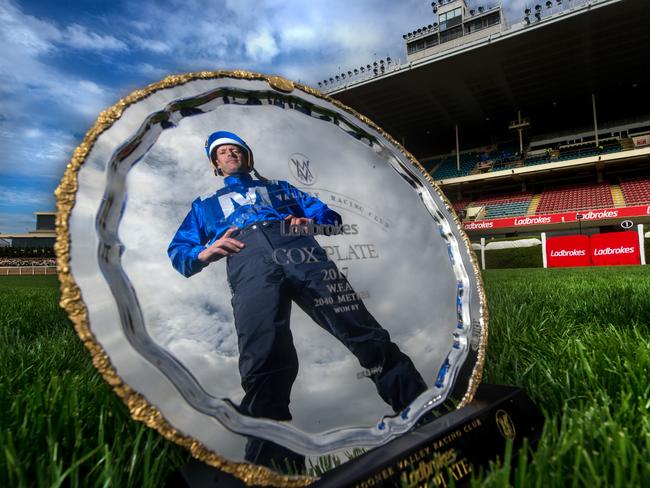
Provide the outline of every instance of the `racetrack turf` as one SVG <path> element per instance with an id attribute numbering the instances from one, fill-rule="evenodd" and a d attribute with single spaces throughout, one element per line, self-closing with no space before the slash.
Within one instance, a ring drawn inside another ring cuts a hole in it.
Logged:
<path id="1" fill-rule="evenodd" d="M 501 463 L 472 481 L 475 486 L 591 486 L 650 486 L 650 269 L 645 267 L 488 270 L 484 275 L 490 313 L 490 337 L 483 381 L 524 387 L 546 415 L 546 428 L 536 452 L 521 452 L 517 465 Z M 0 277 L 0 486 L 161 486 L 172 469 L 187 462 L 189 455 L 145 426 L 130 420 L 127 410 L 93 368 L 90 358 L 58 303 L 59 295 L 57 277 L 44 276 L 30 277 Z"/>

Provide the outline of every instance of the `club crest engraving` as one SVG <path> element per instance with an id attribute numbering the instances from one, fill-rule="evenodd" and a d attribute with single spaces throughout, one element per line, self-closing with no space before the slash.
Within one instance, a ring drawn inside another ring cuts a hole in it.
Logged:
<path id="1" fill-rule="evenodd" d="M 507 439 L 514 439 L 516 435 L 516 431 L 514 423 L 509 415 L 506 411 L 500 409 L 496 411 L 495 419 L 496 423 L 499 430 L 502 436 Z"/>
<path id="2" fill-rule="evenodd" d="M 308 157 L 300 153 L 294 153 L 289 158 L 289 169 L 296 180 L 305 185 L 310 186 L 316 182 L 316 176 L 313 171 L 313 167 Z"/>

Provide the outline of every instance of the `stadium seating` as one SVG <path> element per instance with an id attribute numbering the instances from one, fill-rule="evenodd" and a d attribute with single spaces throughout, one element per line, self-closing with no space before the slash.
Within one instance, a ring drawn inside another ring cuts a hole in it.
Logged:
<path id="1" fill-rule="evenodd" d="M 527 166 L 531 166 L 535 165 L 544 164 L 551 162 L 550 158 L 547 154 L 543 154 L 543 155 L 532 156 L 528 158 L 525 159 L 524 165 Z"/>
<path id="2" fill-rule="evenodd" d="M 625 202 L 628 205 L 633 205 L 646 204 L 650 203 L 650 178 L 641 178 L 637 179 L 622 181 L 620 186 L 624 196 Z"/>
<path id="3" fill-rule="evenodd" d="M 519 160 L 519 155 L 518 150 L 510 148 L 505 148 L 498 151 L 494 151 L 490 154 L 490 158 L 494 163 L 494 171 L 498 171 L 508 164 Z"/>
<path id="4" fill-rule="evenodd" d="M 444 179 L 460 177 L 469 175 L 472 170 L 476 165 L 478 161 L 478 156 L 476 152 L 461 154 L 460 157 L 460 171 L 458 171 L 456 157 L 455 155 L 450 155 L 442 160 L 440 166 L 436 169 L 432 175 L 433 178 L 437 180 L 444 180 Z"/>
<path id="5" fill-rule="evenodd" d="M 461 200 L 454 202 L 452 202 L 452 206 L 454 210 L 458 213 L 459 213 L 468 206 L 469 202 L 469 200 L 463 199 L 465 200 Z"/>
<path id="6" fill-rule="evenodd" d="M 511 168 L 515 165 L 519 165 L 520 158 L 517 147 L 504 147 L 488 152 L 469 152 L 460 155 L 460 172 L 457 168 L 456 156 L 452 155 L 435 160 L 431 160 L 424 166 L 428 169 L 436 168 L 432 174 L 434 179 L 441 180 L 460 177 L 475 173 L 486 172 L 496 172 Z M 604 140 L 598 147 L 593 141 L 567 146 L 548 146 L 549 153 L 538 154 L 525 158 L 523 165 L 530 166 L 595 156 L 624 150 L 618 137 Z"/>
<path id="7" fill-rule="evenodd" d="M 561 161 L 582 158 L 586 157 L 597 156 L 600 152 L 599 148 L 596 147 L 595 142 L 590 142 L 577 145 L 573 145 L 569 147 L 559 148 L 559 155 L 558 160 Z"/>
<path id="8" fill-rule="evenodd" d="M 618 151 L 622 149 L 621 146 L 620 141 L 617 137 L 616 139 L 609 139 L 601 142 L 600 147 L 600 151 L 601 153 L 612 152 Z"/>
<path id="9" fill-rule="evenodd" d="M 614 206 L 611 191 L 608 183 L 596 183 L 598 184 L 577 185 L 554 188 L 544 191 L 541 196 L 536 212 L 538 214 L 578 210 L 594 209 Z"/>
<path id="10" fill-rule="evenodd" d="M 522 215 L 526 214 L 533 195 L 529 192 L 521 192 L 519 193 L 507 194 L 473 201 L 470 206 L 478 207 L 483 206 L 487 209 L 483 219 L 492 219 Z"/>
<path id="11" fill-rule="evenodd" d="M 609 183 L 604 183 L 566 186 L 548 189 L 541 193 L 539 203 L 535 211 L 536 214 L 541 214 L 615 207 Z M 533 196 L 532 192 L 521 192 L 474 200 L 462 200 L 453 203 L 454 209 L 460 213 L 466 206 L 479 207 L 485 207 L 486 212 L 481 219 L 492 219 L 526 215 L 530 206 Z M 650 204 L 650 178 L 638 178 L 621 182 L 620 186 L 624 196 L 626 205 L 633 205 Z"/>
<path id="12" fill-rule="evenodd" d="M 487 205 L 485 218 L 492 219 L 506 217 L 525 215 L 529 205 L 529 201 L 521 201 L 517 202 L 511 202 Z"/>
<path id="13" fill-rule="evenodd" d="M 560 161 L 564 161 L 606 154 L 623 150 L 621 145 L 618 139 L 608 139 L 597 147 L 595 142 L 589 142 L 577 145 L 573 145 L 566 147 L 549 147 L 548 149 L 559 152 L 559 156 L 555 158 L 548 154 L 540 154 L 526 158 L 524 165 L 530 166 Z"/>

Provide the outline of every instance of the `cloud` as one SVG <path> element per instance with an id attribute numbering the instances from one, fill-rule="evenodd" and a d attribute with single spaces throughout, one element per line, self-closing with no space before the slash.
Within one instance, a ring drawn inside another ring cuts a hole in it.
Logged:
<path id="1" fill-rule="evenodd" d="M 385 1 L 370 3 L 357 3 L 344 0 L 317 0 L 306 2 L 269 0 L 264 2 L 228 1 L 219 5 L 189 1 L 180 9 L 169 15 L 169 3 L 145 1 L 129 9 L 130 24 L 135 35 L 130 36 L 139 50 L 159 55 L 174 55 L 174 60 L 167 60 L 173 71 L 216 69 L 249 69 L 254 71 L 271 72 L 313 82 L 338 68 L 373 61 L 374 54 L 396 58 L 405 51 L 401 35 L 417 19 L 427 15 L 432 16 L 430 6 L 420 0 L 407 0 L 399 3 Z"/>
<path id="2" fill-rule="evenodd" d="M 22 184 L 14 178 L 7 182 L 2 178 L 3 183 L 0 187 L 0 233 L 23 233 L 35 230 L 36 220 L 32 212 L 39 211 L 50 211 L 54 209 L 55 203 L 55 198 L 52 191 L 42 189 L 30 184 Z"/>
<path id="3" fill-rule="evenodd" d="M 68 132 L 43 126 L 27 126 L 21 127 L 14 125 L 9 126 L 2 124 L 0 132 L 0 144 L 3 148 L 6 155 L 0 159 L 0 174 L 5 181 L 9 175 L 16 177 L 23 176 L 50 180 L 52 188 L 60 178 L 77 142 L 77 138 Z M 25 203 L 24 201 L 11 199 L 6 201 L 11 201 Z"/>
<path id="4" fill-rule="evenodd" d="M 19 46 L 24 50 L 33 55 L 51 51 L 58 45 L 70 47 L 76 49 L 100 51 L 120 51 L 127 50 L 128 46 L 122 41 L 111 35 L 94 32 L 90 30 L 85 26 L 74 22 L 63 29 L 61 29 L 54 24 L 23 13 L 18 6 L 7 0 L 3 0 L 0 4 L 0 22 L 5 40 L 10 44 Z"/>
<path id="5" fill-rule="evenodd" d="M 158 68 L 148 63 L 140 63 L 140 64 L 130 67 L 139 73 L 147 76 L 156 77 L 163 77 L 167 74 L 167 71 L 161 68 Z"/>
<path id="6" fill-rule="evenodd" d="M 13 116 L 13 122 L 33 118 L 33 113 L 39 113 L 38 119 L 53 115 L 53 104 L 68 113 L 75 112 L 85 118 L 92 117 L 108 104 L 110 90 L 95 83 L 66 73 L 48 64 L 54 52 L 60 51 L 56 44 L 72 43 L 80 48 L 94 35 L 76 25 L 70 32 L 62 32 L 52 24 L 23 13 L 13 4 L 6 1 L 0 3 L 0 94 L 6 114 Z M 104 43 L 100 47 L 107 48 L 112 42 L 105 37 L 97 36 Z M 43 112 L 43 106 L 47 106 L 48 110 Z"/>
<path id="7" fill-rule="evenodd" d="M 21 204 L 33 204 L 43 206 L 49 205 L 53 202 L 54 198 L 51 192 L 39 191 L 35 192 L 29 189 L 22 190 L 4 186 L 0 186 L 0 201 L 7 202 L 21 202 Z"/>
<path id="8" fill-rule="evenodd" d="M 317 31 L 310 26 L 304 25 L 297 25 L 283 30 L 280 32 L 281 40 L 281 47 L 286 50 L 293 50 L 308 49 L 313 47 L 318 44 L 320 40 Z"/>
<path id="9" fill-rule="evenodd" d="M 8 46 L 14 46 L 31 56 L 44 53 L 54 49 L 51 40 L 60 36 L 57 28 L 51 24 L 30 16 L 24 16 L 16 6 L 6 0 L 2 0 L 0 4 L 0 37 L 3 41 L 0 47 L 3 53 Z"/>
<path id="10" fill-rule="evenodd" d="M 280 52 L 273 36 L 267 31 L 263 31 L 248 35 L 245 42 L 245 50 L 250 59 L 256 62 L 269 63 Z"/>
<path id="11" fill-rule="evenodd" d="M 77 49 L 105 51 L 124 51 L 128 49 L 127 45 L 123 41 L 119 40 L 112 36 L 108 35 L 103 35 L 88 31 L 87 28 L 78 24 L 72 24 L 65 29 L 60 38 L 62 43 L 66 45 Z"/>
<path id="12" fill-rule="evenodd" d="M 28 128 L 23 131 L 23 135 L 27 138 L 30 139 L 35 139 L 39 138 L 44 137 L 45 133 L 40 129 L 38 128 Z"/>
<path id="13" fill-rule="evenodd" d="M 23 182 L 29 181 L 29 190 L 13 187 L 15 194 L 10 197 L 5 187 L 2 200 L 32 211 L 40 209 L 45 201 L 52 203 L 51 195 L 80 136 L 74 134 L 83 131 L 98 114 L 114 97 L 112 89 L 49 65 L 52 59 L 62 55 L 62 46 L 67 42 L 80 48 L 92 39 L 103 42 L 103 49 L 118 45 L 106 37 L 93 37 L 92 33 L 76 24 L 69 31 L 61 31 L 53 24 L 25 14 L 13 3 L 0 1 L 0 102 L 3 108 L 3 117 L 0 121 L 0 142 L 4 154 L 0 161 L 0 172 L 5 185 L 12 176 Z M 33 182 L 40 182 L 43 191 L 35 190 Z M 49 195 L 46 200 L 41 195 Z"/>
<path id="14" fill-rule="evenodd" d="M 60 161 L 70 157 L 75 146 L 73 142 L 71 141 L 72 137 L 66 134 L 63 138 L 51 140 L 45 139 L 38 143 L 35 158 L 37 159 L 49 161 Z"/>
<path id="15" fill-rule="evenodd" d="M 19 233 L 26 233 L 35 229 L 36 220 L 32 212 L 24 213 L 10 213 L 0 212 L 0 238 L 2 238 L 2 234 Z"/>
<path id="16" fill-rule="evenodd" d="M 167 42 L 151 39 L 147 39 L 140 36 L 134 35 L 131 36 L 131 40 L 139 49 L 152 52 L 158 54 L 166 54 L 171 52 L 171 45 Z"/>
<path id="17" fill-rule="evenodd" d="M 127 6 L 116 24 L 128 24 L 131 30 L 128 34 L 131 46 L 143 55 L 147 52 L 158 60 L 140 60 L 143 64 L 135 72 L 147 76 L 159 76 L 161 70 L 172 72 L 214 69 L 248 69 L 253 71 L 276 73 L 312 84 L 340 69 L 347 70 L 387 56 L 404 61 L 407 54 L 401 34 L 434 21 L 430 3 L 422 0 L 351 2 L 344 0 L 313 0 L 309 2 L 268 0 L 261 2 L 227 0 L 218 4 L 207 4 L 196 1 L 189 1 L 171 15 L 172 2 L 156 2 L 145 0 L 136 6 Z M 513 21 L 519 21 L 525 0 L 517 0 L 504 6 L 507 16 Z M 476 0 L 469 3 L 471 7 L 485 4 Z M 147 69 L 147 64 L 158 69 Z"/>

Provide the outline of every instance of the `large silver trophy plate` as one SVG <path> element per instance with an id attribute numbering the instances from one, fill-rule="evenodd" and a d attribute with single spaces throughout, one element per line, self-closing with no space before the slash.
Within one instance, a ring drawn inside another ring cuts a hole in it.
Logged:
<path id="1" fill-rule="evenodd" d="M 448 201 L 413 157 L 371 121 L 317 91 L 280 78 L 237 72 L 204 72 L 170 77 L 134 93 L 101 114 L 74 155 L 58 190 L 58 262 L 64 305 L 100 372 L 129 407 L 132 415 L 188 449 L 198 458 L 250 481 L 303 485 L 309 478 L 285 476 L 254 464 L 249 445 L 255 440 L 309 457 L 335 456 L 345 463 L 352 448 L 376 448 L 413 428 L 418 420 L 469 403 L 480 379 L 487 338 L 487 316 L 480 274 L 467 240 Z M 228 193 L 225 178 L 216 175 L 204 148 L 209 134 L 222 129 L 239 135 L 253 152 L 255 173 L 247 188 Z M 201 266 L 188 278 L 174 269 L 169 250 L 187 219 L 193 219 L 197 252 L 214 243 L 222 224 L 237 230 L 231 237 L 247 244 L 240 254 Z M 259 238 L 270 242 L 269 252 L 250 265 Z M 309 225 L 287 226 L 293 217 L 312 216 Z M 339 218 L 321 222 L 309 205 Z M 191 216 L 198 201 L 203 213 Z"/>

